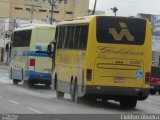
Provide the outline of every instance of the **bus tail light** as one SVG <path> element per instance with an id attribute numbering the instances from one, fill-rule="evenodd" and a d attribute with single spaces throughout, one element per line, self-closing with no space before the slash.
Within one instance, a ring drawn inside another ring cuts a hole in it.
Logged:
<path id="1" fill-rule="evenodd" d="M 29 70 L 32 70 L 32 72 L 35 68 L 35 59 L 31 58 L 30 61 L 29 66 Z"/>
<path id="2" fill-rule="evenodd" d="M 151 75 L 150 72 L 146 72 L 145 75 L 145 83 L 148 84 L 149 84 L 151 79 Z"/>
<path id="3" fill-rule="evenodd" d="M 87 81 L 91 81 L 92 79 L 92 70 L 91 69 L 87 69 L 87 72 L 86 77 Z"/>

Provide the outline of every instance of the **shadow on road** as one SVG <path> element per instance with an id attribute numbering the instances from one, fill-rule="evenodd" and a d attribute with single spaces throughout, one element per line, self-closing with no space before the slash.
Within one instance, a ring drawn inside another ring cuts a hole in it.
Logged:
<path id="1" fill-rule="evenodd" d="M 52 88 L 50 85 L 49 87 L 42 84 L 37 84 L 33 86 L 29 86 L 32 88 L 41 90 L 44 89 L 51 90 Z"/>
<path id="2" fill-rule="evenodd" d="M 102 99 L 92 100 L 82 99 L 77 103 L 72 103 L 74 104 L 90 107 L 94 108 L 98 109 L 96 108 L 104 109 L 108 110 L 109 108 L 112 112 L 112 110 L 116 110 L 122 112 L 122 113 L 131 112 L 136 113 L 143 112 L 139 109 L 135 108 L 124 108 L 120 107 L 119 102 L 116 102 L 112 100 L 104 101 L 100 100 Z M 58 99 L 65 102 L 71 102 L 71 99 L 67 99 L 65 98 L 63 99 Z"/>

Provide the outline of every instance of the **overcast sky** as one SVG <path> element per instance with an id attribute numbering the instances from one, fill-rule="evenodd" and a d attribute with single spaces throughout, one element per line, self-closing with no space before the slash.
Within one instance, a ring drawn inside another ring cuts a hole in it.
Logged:
<path id="1" fill-rule="evenodd" d="M 117 15 L 120 16 L 134 16 L 138 14 L 136 13 L 147 13 L 151 14 L 160 15 L 160 0 L 97 0 L 97 5 L 96 9 L 98 10 L 102 10 L 106 12 L 107 15 L 114 15 L 112 11 L 109 9 L 116 6 L 118 8 Z M 94 3 L 95 0 L 90 0 L 90 4 L 89 8 L 92 9 L 93 9 Z"/>

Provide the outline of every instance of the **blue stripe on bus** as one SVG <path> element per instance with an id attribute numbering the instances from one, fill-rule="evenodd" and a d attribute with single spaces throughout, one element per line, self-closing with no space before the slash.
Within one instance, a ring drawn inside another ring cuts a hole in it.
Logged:
<path id="1" fill-rule="evenodd" d="M 46 53 L 38 53 L 35 51 L 15 51 L 15 56 L 29 56 L 42 57 L 48 57 L 50 56 Z"/>
<path id="2" fill-rule="evenodd" d="M 29 79 L 32 80 L 51 80 L 52 79 L 51 74 L 52 73 L 44 73 L 32 71 L 28 71 Z"/>

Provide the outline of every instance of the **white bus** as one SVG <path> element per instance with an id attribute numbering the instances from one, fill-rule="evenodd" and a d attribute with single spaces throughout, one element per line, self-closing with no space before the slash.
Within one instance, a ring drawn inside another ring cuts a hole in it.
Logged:
<path id="1" fill-rule="evenodd" d="M 52 63 L 52 59 L 47 56 L 49 55 L 44 52 L 47 51 L 47 45 L 54 39 L 56 27 L 52 25 L 43 25 L 33 24 L 29 24 L 21 27 L 13 31 L 11 40 L 12 44 L 11 51 L 11 55 L 10 70 L 9 77 L 13 80 L 13 84 L 18 84 L 20 81 L 23 85 L 25 81 L 28 81 L 30 85 L 32 85 L 40 83 L 44 84 L 49 87 L 51 84 L 51 79 Z"/>

